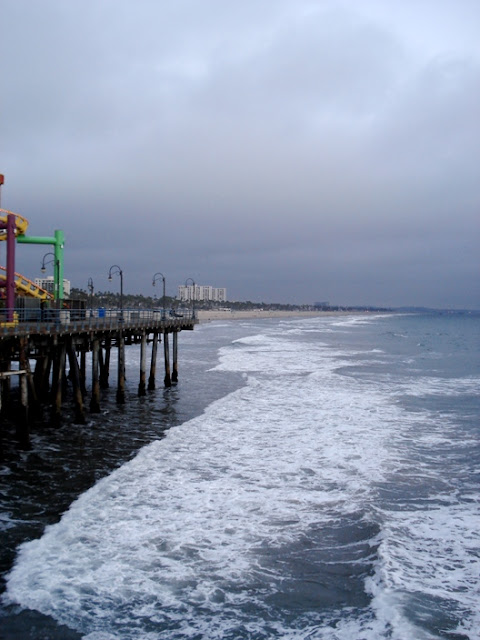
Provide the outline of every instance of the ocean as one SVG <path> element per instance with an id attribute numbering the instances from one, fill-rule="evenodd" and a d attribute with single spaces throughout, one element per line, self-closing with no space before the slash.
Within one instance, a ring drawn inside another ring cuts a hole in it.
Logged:
<path id="1" fill-rule="evenodd" d="M 480 638 L 480 313 L 380 314 L 375 313 L 301 318 L 211 322 L 179 335 L 179 385 L 168 389 L 159 388 L 137 399 L 139 350 L 127 347 L 127 404 L 116 406 L 114 387 L 102 393 L 102 414 L 89 416 L 88 425 L 35 428 L 30 451 L 20 452 L 7 441 L 0 471 L 1 576 L 0 640 L 267 640 L 431 640 L 435 639 L 472 640 Z"/>

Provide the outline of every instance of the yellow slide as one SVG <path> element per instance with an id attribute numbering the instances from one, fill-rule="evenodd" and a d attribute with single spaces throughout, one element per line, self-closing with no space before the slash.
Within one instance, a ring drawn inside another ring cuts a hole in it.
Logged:
<path id="1" fill-rule="evenodd" d="M 15 281 L 16 293 L 20 295 L 32 297 L 45 300 L 49 299 L 53 299 L 53 294 L 39 287 L 31 280 L 15 272 Z M 7 223 L 7 216 L 10 214 L 15 216 L 15 236 L 24 235 L 28 227 L 28 220 L 20 215 L 8 210 L 0 209 L 0 221 L 5 224 Z M 5 241 L 7 238 L 7 229 L 0 229 L 0 241 Z M 0 266 L 0 280 L 6 280 L 6 271 L 5 267 Z"/>
<path id="2" fill-rule="evenodd" d="M 15 281 L 16 291 L 18 295 L 21 295 L 46 300 L 50 300 L 54 298 L 53 294 L 36 285 L 34 282 L 23 276 L 15 272 Z M 6 280 L 6 268 L 0 265 L 0 280 Z"/>
<path id="3" fill-rule="evenodd" d="M 22 216 L 13 212 L 8 210 L 0 209 L 0 221 L 5 224 L 7 223 L 7 217 L 9 213 L 15 216 L 16 235 L 24 235 L 28 227 L 28 220 Z M 0 241 L 7 239 L 7 233 L 6 229 L 0 229 Z"/>

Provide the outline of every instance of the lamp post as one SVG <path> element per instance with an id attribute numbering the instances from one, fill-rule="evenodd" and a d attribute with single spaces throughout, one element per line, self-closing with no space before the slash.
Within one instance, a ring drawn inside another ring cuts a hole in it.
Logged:
<path id="1" fill-rule="evenodd" d="M 94 285 L 93 280 L 90 276 L 88 279 L 87 287 L 89 292 L 90 304 L 90 317 L 94 316 L 93 315 L 93 305 Z"/>
<path id="2" fill-rule="evenodd" d="M 54 264 L 54 300 L 58 301 L 59 297 L 59 266 L 60 262 L 58 258 L 56 258 L 54 252 L 49 252 L 43 256 L 41 268 L 41 272 L 44 273 L 46 272 L 46 264 Z M 47 256 L 54 256 L 50 260 L 46 261 Z"/>
<path id="3" fill-rule="evenodd" d="M 195 303 L 194 305 L 195 299 L 195 281 L 191 278 L 187 278 L 185 282 L 185 286 L 188 287 L 188 281 L 191 281 L 192 285 L 192 317 L 194 321 L 195 319 Z"/>
<path id="4" fill-rule="evenodd" d="M 160 272 L 158 272 L 153 275 L 152 285 L 155 286 L 156 281 L 161 278 L 162 280 L 163 286 L 162 307 L 162 319 L 165 319 L 165 293 L 166 281 L 164 275 Z M 156 277 L 159 276 L 159 278 Z"/>
<path id="5" fill-rule="evenodd" d="M 113 274 L 118 274 L 120 277 L 120 315 L 119 322 L 123 324 L 123 272 L 121 268 L 117 265 L 112 265 L 109 270 L 108 279 L 111 283 Z"/>

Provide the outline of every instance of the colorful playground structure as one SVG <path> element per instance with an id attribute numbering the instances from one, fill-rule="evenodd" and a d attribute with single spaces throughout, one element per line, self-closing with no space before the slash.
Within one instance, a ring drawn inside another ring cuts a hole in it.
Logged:
<path id="1" fill-rule="evenodd" d="M 63 284 L 63 260 L 64 238 L 63 230 L 56 230 L 53 237 L 27 236 L 28 220 L 22 216 L 9 210 L 0 209 L 0 241 L 6 241 L 6 267 L 0 267 L 0 298 L 5 299 L 5 318 L 7 322 L 14 322 L 14 312 L 16 305 L 16 296 L 31 297 L 43 300 L 61 301 L 64 297 Z M 41 244 L 54 245 L 54 290 L 53 294 L 39 287 L 31 280 L 15 271 L 15 255 L 16 243 L 23 244 Z M 5 177 L 0 173 L 0 189 Z"/>
<path id="2" fill-rule="evenodd" d="M 41 300 L 50 300 L 54 299 L 53 293 L 45 290 L 37 285 L 32 281 L 16 272 L 15 273 L 15 286 L 16 294 L 31 297 L 37 298 Z M 2 281 L 6 283 L 7 276 L 6 275 L 6 267 L 0 265 L 0 287 L 5 287 L 5 284 L 2 285 Z M 0 292 L 0 299 L 2 296 Z"/>

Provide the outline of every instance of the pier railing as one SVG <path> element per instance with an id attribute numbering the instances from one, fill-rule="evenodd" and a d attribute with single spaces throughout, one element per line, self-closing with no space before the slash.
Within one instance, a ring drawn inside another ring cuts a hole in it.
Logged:
<path id="1" fill-rule="evenodd" d="M 157 327 L 173 328 L 188 324 L 196 324 L 195 313 L 189 309 L 179 311 L 171 309 L 112 309 L 100 308 L 94 309 L 16 308 L 9 313 L 10 309 L 0 309 L 0 338 L 13 335 L 23 335 L 29 333 L 58 333 L 105 329 L 109 330 L 121 328 L 129 329 L 151 327 Z M 6 320 L 13 317 L 12 321 Z"/>

